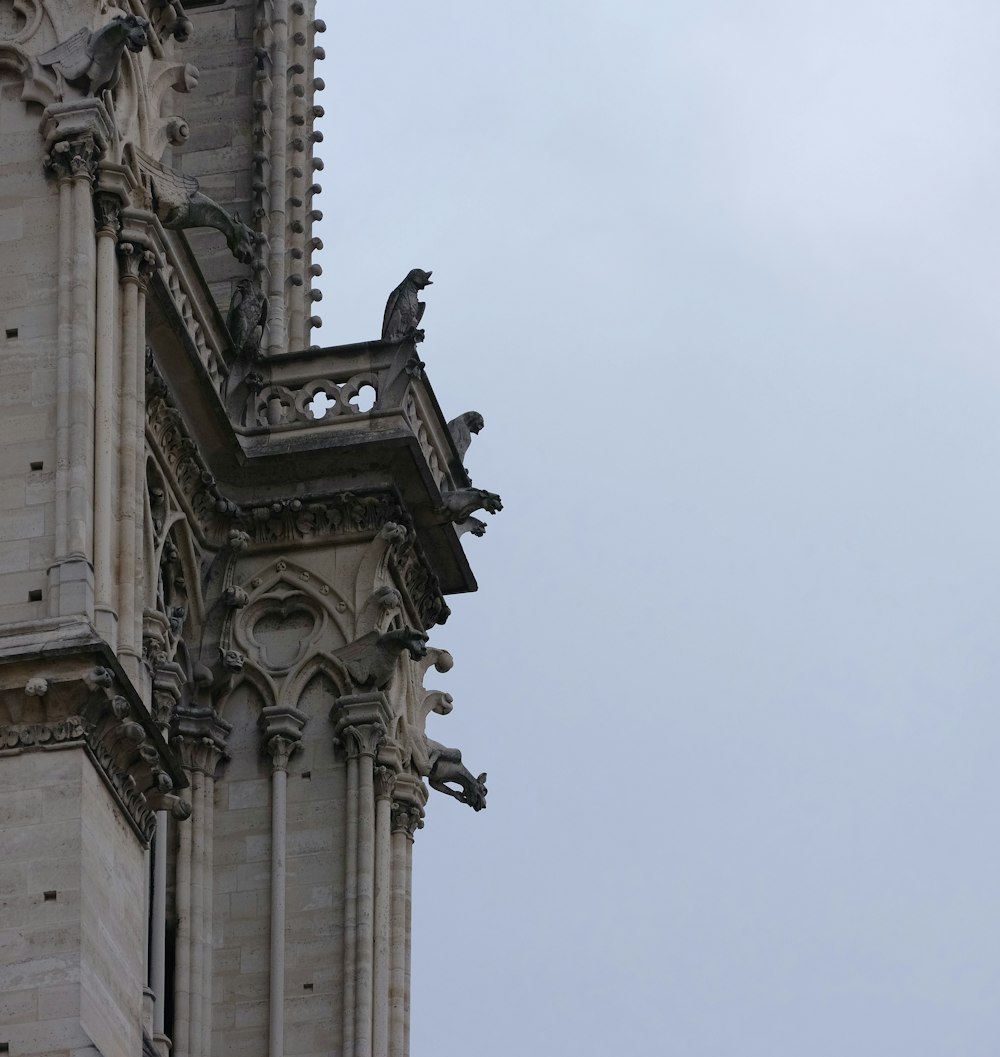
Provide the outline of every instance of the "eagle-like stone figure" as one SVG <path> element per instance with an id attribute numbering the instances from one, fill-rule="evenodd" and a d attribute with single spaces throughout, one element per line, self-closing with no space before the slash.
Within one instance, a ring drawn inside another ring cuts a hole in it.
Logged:
<path id="1" fill-rule="evenodd" d="M 238 357 L 253 360 L 258 357 L 264 330 L 268 315 L 268 299 L 253 281 L 245 277 L 239 281 L 231 302 L 227 317 L 227 328 L 230 334 Z"/>
<path id="2" fill-rule="evenodd" d="M 106 89 L 113 89 L 119 80 L 122 55 L 125 48 L 134 53 L 140 52 L 148 43 L 148 20 L 131 14 L 115 16 L 109 23 L 97 30 L 83 27 L 65 41 L 39 56 L 40 65 L 52 68 L 60 81 L 82 88 L 86 96 L 95 97 Z"/>
<path id="3" fill-rule="evenodd" d="M 419 291 L 432 284 L 431 276 L 432 272 L 414 268 L 389 296 L 385 310 L 382 329 L 382 340 L 386 342 L 397 342 L 410 338 L 418 342 L 424 339 L 424 331 L 418 328 L 426 306 L 418 297 Z"/>
<path id="4" fill-rule="evenodd" d="M 479 433 L 484 427 L 484 418 L 479 412 L 471 411 L 463 414 L 448 422 L 447 426 L 459 455 L 463 461 L 471 444 L 472 436 Z"/>

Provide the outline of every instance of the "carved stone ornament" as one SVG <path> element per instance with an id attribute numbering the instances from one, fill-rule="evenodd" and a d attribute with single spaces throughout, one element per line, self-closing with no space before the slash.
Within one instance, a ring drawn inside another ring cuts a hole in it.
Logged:
<path id="1" fill-rule="evenodd" d="M 340 739 L 346 750 L 349 758 L 364 756 L 374 758 L 385 736 L 385 728 L 381 724 L 370 723 L 345 726 L 340 733 Z"/>
<path id="2" fill-rule="evenodd" d="M 469 411 L 448 422 L 448 428 L 459 455 L 463 462 L 466 454 L 471 444 L 472 436 L 479 433 L 484 427 L 484 420 L 482 415 L 474 411 Z"/>
<path id="3" fill-rule="evenodd" d="M 428 738 L 427 743 L 431 763 L 428 781 L 433 788 L 454 798 L 478 811 L 485 808 L 487 791 L 485 783 L 487 776 L 485 772 L 475 778 L 463 764 L 460 750 L 447 747 L 440 743 Z"/>
<path id="4" fill-rule="evenodd" d="M 374 791 L 376 800 L 388 800 L 392 797 L 396 782 L 396 773 L 392 768 L 383 766 L 375 767 L 374 778 Z"/>
<path id="5" fill-rule="evenodd" d="M 148 20 L 131 14 L 115 16 L 109 23 L 95 31 L 83 27 L 65 41 L 38 57 L 40 66 L 52 68 L 56 74 L 61 96 L 65 94 L 65 83 L 78 87 L 86 96 L 95 97 L 107 89 L 112 89 L 117 85 L 123 53 L 126 48 L 133 53 L 139 53 L 148 43 Z"/>
<path id="6" fill-rule="evenodd" d="M 391 810 L 391 832 L 396 833 L 404 833 L 411 841 L 416 830 L 422 828 L 424 824 L 420 808 L 407 802 L 394 801 Z"/>
<path id="7" fill-rule="evenodd" d="M 173 717 L 171 747 L 175 749 L 184 769 L 189 772 L 199 772 L 214 778 L 221 762 L 227 759 L 226 744 L 232 727 L 209 707 L 193 707 L 188 704 L 176 707 Z"/>
<path id="8" fill-rule="evenodd" d="M 253 230 L 243 222 L 238 215 L 229 213 L 201 191 L 197 180 L 162 164 L 133 145 L 131 149 L 137 169 L 151 188 L 154 211 L 165 228 L 179 230 L 206 227 L 217 229 L 224 235 L 231 253 L 242 263 L 247 264 L 253 259 L 257 238 Z"/>
<path id="9" fill-rule="evenodd" d="M 237 356 L 249 362 L 258 359 L 268 313 L 268 300 L 257 283 L 245 277 L 239 281 L 232 298 L 226 322 Z"/>
<path id="10" fill-rule="evenodd" d="M 425 309 L 425 303 L 419 300 L 418 293 L 432 283 L 431 276 L 432 272 L 414 268 L 389 296 L 385 309 L 382 330 L 382 340 L 386 342 L 397 342 L 409 339 L 419 342 L 424 339 L 424 332 L 418 329 Z"/>
<path id="11" fill-rule="evenodd" d="M 291 756 L 302 747 L 300 741 L 294 741 L 282 736 L 273 736 L 266 742 L 266 749 L 272 760 L 272 766 L 275 771 L 287 771 Z"/>
<path id="12" fill-rule="evenodd" d="M 92 181 L 96 176 L 98 165 L 104 152 L 102 147 L 93 136 L 83 136 L 75 139 L 60 140 L 53 145 L 44 162 L 45 169 L 60 179 L 82 177 Z"/>
<path id="13" fill-rule="evenodd" d="M 291 756 L 302 748 L 301 739 L 303 730 L 308 718 L 305 713 L 289 706 L 276 705 L 264 707 L 259 723 L 262 733 L 264 751 L 271 756 L 273 770 L 287 771 Z"/>
<path id="14" fill-rule="evenodd" d="M 333 653 L 333 660 L 344 673 L 353 689 L 357 691 L 385 689 L 391 681 L 399 657 L 405 649 L 415 661 L 425 655 L 428 636 L 424 633 L 407 626 L 382 633 L 373 631 Z"/>
<path id="15" fill-rule="evenodd" d="M 503 509 L 500 496 L 482 489 L 469 488 L 448 492 L 443 496 L 442 509 L 450 519 L 456 522 L 463 522 L 470 518 L 476 511 L 483 510 L 492 515 Z"/>

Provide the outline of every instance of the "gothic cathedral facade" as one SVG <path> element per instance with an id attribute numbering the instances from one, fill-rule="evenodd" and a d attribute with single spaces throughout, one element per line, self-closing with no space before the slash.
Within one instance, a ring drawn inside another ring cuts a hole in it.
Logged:
<path id="1" fill-rule="evenodd" d="M 428 636 L 449 617 L 446 595 L 476 590 L 461 536 L 486 529 L 476 513 L 500 510 L 499 496 L 472 486 L 463 463 L 480 415 L 443 416 L 418 354 L 427 272 L 414 268 L 389 298 L 380 339 L 330 348 L 317 344 L 317 202 L 320 32 L 314 0 L 0 0 L 0 742 L 0 1054 L 57 1057 L 404 1057 L 408 1054 L 412 845 L 432 789 L 479 810 L 486 805 L 486 776 L 468 771 L 460 752 L 426 737 L 427 715 L 451 711 L 451 696 L 423 682 L 453 662 Z"/>

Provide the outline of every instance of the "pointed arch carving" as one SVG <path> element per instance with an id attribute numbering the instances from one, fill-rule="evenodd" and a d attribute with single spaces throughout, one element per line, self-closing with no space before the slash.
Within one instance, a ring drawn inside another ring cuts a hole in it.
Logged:
<path id="1" fill-rule="evenodd" d="M 342 675 L 331 658 L 323 653 L 314 653 L 306 658 L 287 679 L 284 698 L 303 711 L 308 711 L 302 704 L 313 683 L 317 681 L 329 683 L 332 695 L 326 706 L 327 712 L 332 704 L 334 698 L 345 692 Z M 313 714 L 309 712 L 310 716 L 314 718 Z"/>
<path id="2" fill-rule="evenodd" d="M 267 672 L 257 667 L 253 662 L 248 660 L 244 664 L 241 672 L 235 679 L 231 688 L 219 702 L 219 711 L 223 718 L 231 721 L 235 718 L 229 714 L 233 708 L 233 702 L 240 700 L 240 691 L 250 690 L 259 698 L 261 710 L 277 703 L 278 697 L 277 687 Z"/>

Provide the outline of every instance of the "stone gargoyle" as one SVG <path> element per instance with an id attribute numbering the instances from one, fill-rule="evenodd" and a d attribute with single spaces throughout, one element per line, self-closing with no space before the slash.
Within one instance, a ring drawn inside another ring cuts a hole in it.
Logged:
<path id="1" fill-rule="evenodd" d="M 425 736 L 426 756 L 418 752 L 414 752 L 414 761 L 419 772 L 427 777 L 431 787 L 469 805 L 476 811 L 484 809 L 486 805 L 487 788 L 485 784 L 487 776 L 485 772 L 476 777 L 464 766 L 460 750 L 448 747 Z"/>
<path id="2" fill-rule="evenodd" d="M 481 414 L 474 411 L 469 411 L 448 422 L 447 426 L 459 455 L 463 462 L 466 454 L 471 444 L 472 435 L 477 434 L 484 428 L 484 420 Z"/>
<path id="3" fill-rule="evenodd" d="M 372 631 L 334 652 L 331 656 L 344 673 L 354 691 L 384 690 L 390 682 L 400 655 L 405 649 L 415 661 L 424 657 L 427 651 L 426 644 L 428 637 L 425 633 L 408 626 L 384 632 Z"/>
<path id="4" fill-rule="evenodd" d="M 39 64 L 53 69 L 57 77 L 60 95 L 64 95 L 64 85 L 68 83 L 79 88 L 89 97 L 95 97 L 105 90 L 113 89 L 119 80 L 122 56 L 126 47 L 130 52 L 139 53 L 148 43 L 149 21 L 132 14 L 115 16 L 110 22 L 95 31 L 84 26 L 65 41 L 38 57 Z"/>
<path id="5" fill-rule="evenodd" d="M 268 315 L 268 299 L 252 279 L 244 278 L 237 283 L 237 288 L 232 298 L 227 317 L 227 327 L 233 342 L 237 355 L 247 360 L 255 360 L 259 355 L 262 338 Z"/>
<path id="6" fill-rule="evenodd" d="M 483 489 L 468 488 L 450 491 L 443 495 L 442 504 L 439 513 L 448 520 L 456 523 L 466 531 L 471 531 L 479 537 L 485 532 L 485 523 L 471 516 L 478 510 L 483 510 L 492 515 L 503 509 L 500 496 Z"/>
<path id="7" fill-rule="evenodd" d="M 428 285 L 432 285 L 431 272 L 414 268 L 390 295 L 385 308 L 382 331 L 382 340 L 386 342 L 397 342 L 410 338 L 417 342 L 422 341 L 425 333 L 418 328 L 426 306 L 418 297 L 418 293 Z"/>
<path id="8" fill-rule="evenodd" d="M 132 147 L 138 170 L 148 179 L 152 191 L 153 210 L 165 228 L 176 230 L 205 227 L 213 228 L 223 233 L 232 254 L 242 263 L 247 264 L 252 261 L 257 238 L 256 233 L 235 214 L 231 214 L 202 192 L 196 179 L 165 166 L 140 150 Z"/>

